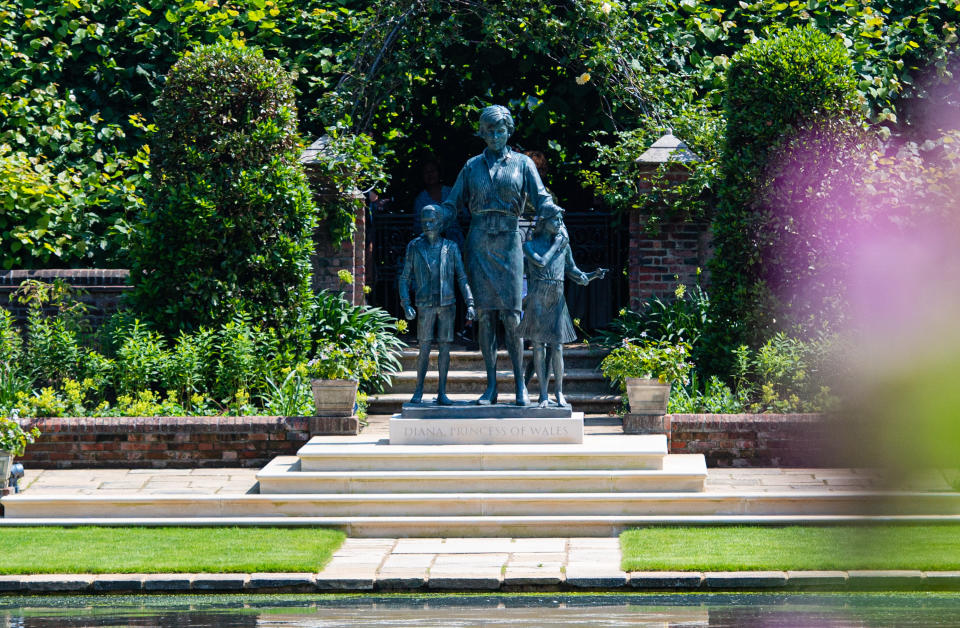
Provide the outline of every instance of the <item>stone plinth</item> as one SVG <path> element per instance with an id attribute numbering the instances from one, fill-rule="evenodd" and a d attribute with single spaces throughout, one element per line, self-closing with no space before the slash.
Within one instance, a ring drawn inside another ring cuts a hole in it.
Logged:
<path id="1" fill-rule="evenodd" d="M 402 404 L 402 418 L 456 418 L 460 419 L 471 418 L 570 418 L 573 414 L 571 407 L 554 407 L 540 408 L 536 406 L 519 406 L 510 404 L 480 405 L 473 403 L 463 403 L 459 402 L 449 406 L 441 406 L 431 403 L 422 403 L 418 404 L 408 403 Z"/>
<path id="2" fill-rule="evenodd" d="M 438 406 L 431 404 L 404 404 L 402 413 L 393 416 L 390 420 L 390 445 L 506 444 L 579 444 L 583 442 L 583 412 L 572 412 L 570 408 L 523 406 L 502 404 L 483 406 L 472 404 L 458 404 L 451 406 Z"/>

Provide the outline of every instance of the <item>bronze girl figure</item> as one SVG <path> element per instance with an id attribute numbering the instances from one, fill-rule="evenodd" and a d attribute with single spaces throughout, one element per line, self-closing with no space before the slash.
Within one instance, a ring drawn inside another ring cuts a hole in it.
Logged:
<path id="1" fill-rule="evenodd" d="M 533 345 L 533 363 L 540 385 L 539 407 L 549 406 L 548 394 L 549 370 L 546 361 L 547 348 L 550 348 L 552 372 L 554 376 L 557 405 L 563 407 L 569 406 L 561 389 L 564 375 L 563 344 L 575 340 L 576 336 L 564 297 L 564 276 L 568 277 L 579 285 L 587 285 L 590 281 L 604 277 L 608 269 L 601 268 L 587 274 L 577 268 L 573 260 L 567 233 L 562 221 L 561 209 L 557 208 L 549 213 L 542 213 L 534 229 L 534 237 L 523 245 L 528 283 L 528 293 L 524 302 L 524 314 L 518 330 L 521 337 L 531 341 Z"/>

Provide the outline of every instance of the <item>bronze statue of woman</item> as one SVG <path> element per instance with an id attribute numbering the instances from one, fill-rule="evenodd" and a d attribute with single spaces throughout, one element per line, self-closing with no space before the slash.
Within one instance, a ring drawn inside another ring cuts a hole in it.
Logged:
<path id="1" fill-rule="evenodd" d="M 518 333 L 522 303 L 523 252 L 518 220 L 528 202 L 534 207 L 539 215 L 549 208 L 551 216 L 559 210 L 544 187 L 533 161 L 525 155 L 511 150 L 506 142 L 515 129 L 511 113 L 504 106 L 494 105 L 482 109 L 478 126 L 478 134 L 488 146 L 481 154 L 469 159 L 459 174 L 452 190 L 442 205 L 446 220 L 455 220 L 459 209 L 465 206 L 470 212 L 471 220 L 466 242 L 466 270 L 476 303 L 479 325 L 479 341 L 487 376 L 487 388 L 478 401 L 480 405 L 494 404 L 497 400 L 496 363 L 497 359 L 496 322 L 498 318 L 503 323 L 506 348 L 512 362 L 517 405 L 527 405 L 529 401 L 523 375 L 522 355 L 522 340 Z"/>

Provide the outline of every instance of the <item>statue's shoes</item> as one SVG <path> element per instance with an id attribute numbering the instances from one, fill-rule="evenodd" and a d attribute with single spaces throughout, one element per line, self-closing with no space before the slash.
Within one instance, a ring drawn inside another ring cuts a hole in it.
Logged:
<path id="1" fill-rule="evenodd" d="M 435 401 L 436 405 L 445 406 L 449 406 L 454 405 L 452 400 L 448 397 L 444 395 L 442 396 L 438 395 Z"/>
<path id="2" fill-rule="evenodd" d="M 489 391 L 483 394 L 476 402 L 479 405 L 495 405 L 497 402 L 498 396 L 497 392 L 488 393 Z"/>

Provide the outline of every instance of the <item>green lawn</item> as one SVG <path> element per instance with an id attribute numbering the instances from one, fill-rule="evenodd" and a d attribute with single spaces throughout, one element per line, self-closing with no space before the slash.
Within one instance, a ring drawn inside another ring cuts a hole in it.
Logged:
<path id="1" fill-rule="evenodd" d="M 0 574 L 60 573 L 157 573 L 188 572 L 316 572 L 328 562 L 333 553 L 343 542 L 345 535 L 335 530 L 308 528 L 247 528 L 227 527 L 205 528 L 93 527 L 62 528 L 52 527 L 0 528 Z"/>
<path id="2" fill-rule="evenodd" d="M 691 570 L 704 571 L 749 570 L 818 570 L 883 569 L 960 570 L 960 525 L 877 525 L 879 526 L 780 527 L 655 527 L 630 530 L 621 534 L 622 568 L 627 571 L 646 570 Z"/>

